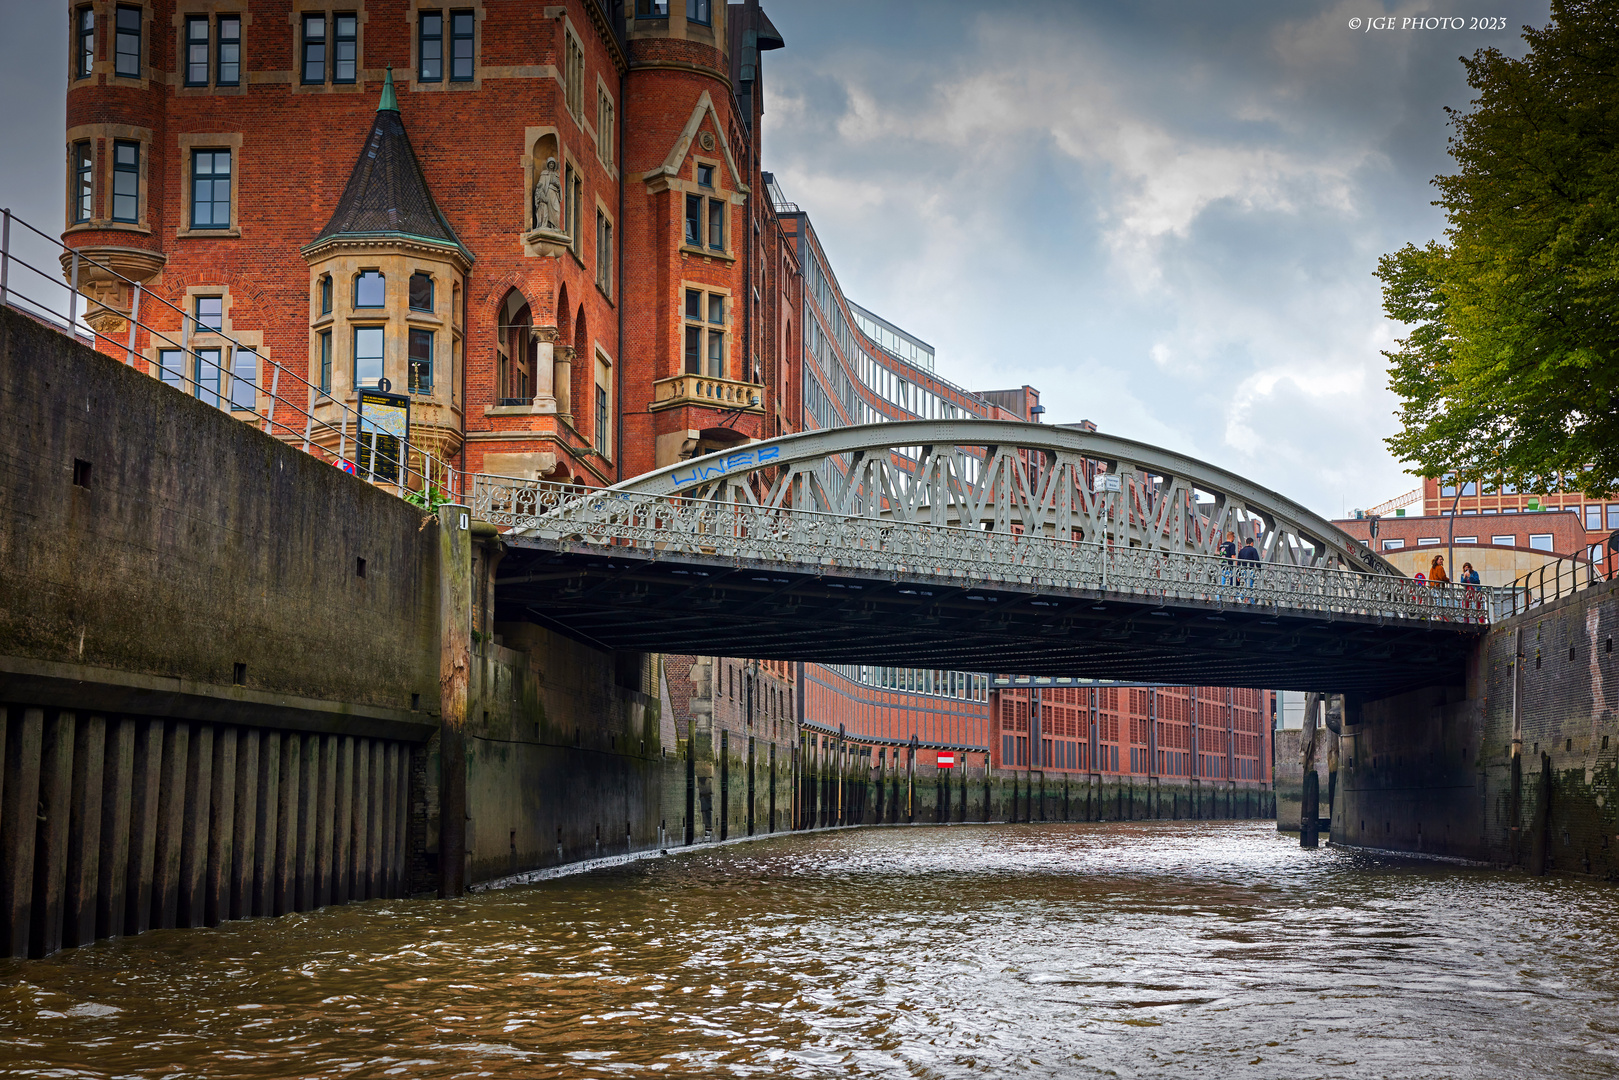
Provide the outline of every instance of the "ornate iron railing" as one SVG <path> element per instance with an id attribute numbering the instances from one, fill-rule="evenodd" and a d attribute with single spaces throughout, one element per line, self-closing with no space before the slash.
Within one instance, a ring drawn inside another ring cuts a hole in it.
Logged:
<path id="1" fill-rule="evenodd" d="M 1261 606 L 1280 610 L 1470 625 L 1486 625 L 1497 617 L 1504 597 L 1489 587 L 1434 586 L 1408 578 L 1293 565 L 1248 562 L 1179 551 L 983 531 L 876 517 L 841 516 L 815 511 L 607 491 L 581 493 L 564 487 L 482 475 L 474 478 L 472 507 L 475 516 L 529 537 L 562 545 L 584 545 L 656 558 L 680 555 L 788 564 L 803 569 L 890 574 L 1029 588 L 1092 589 L 1158 600 Z"/>

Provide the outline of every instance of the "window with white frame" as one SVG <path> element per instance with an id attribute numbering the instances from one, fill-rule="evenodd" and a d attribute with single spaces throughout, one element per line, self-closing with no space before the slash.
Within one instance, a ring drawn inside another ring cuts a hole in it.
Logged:
<path id="1" fill-rule="evenodd" d="M 684 333 L 684 370 L 687 374 L 704 375 L 713 378 L 726 378 L 725 351 L 726 295 L 716 292 L 710 292 L 697 288 L 686 288 L 683 309 Z"/>
<path id="2" fill-rule="evenodd" d="M 1492 545 L 1505 546 L 1516 546 L 1516 534 L 1501 534 L 1492 536 L 1491 541 Z"/>
<path id="3" fill-rule="evenodd" d="M 1529 545 L 1532 549 L 1550 552 L 1554 550 L 1553 534 L 1531 534 L 1529 538 Z"/>

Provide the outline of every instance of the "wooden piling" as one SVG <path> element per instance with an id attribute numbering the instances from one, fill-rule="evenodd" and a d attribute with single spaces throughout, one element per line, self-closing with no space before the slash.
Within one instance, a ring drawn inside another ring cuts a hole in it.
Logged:
<path id="1" fill-rule="evenodd" d="M 301 737 L 295 733 L 272 736 L 281 745 L 279 798 L 277 806 L 276 854 L 274 869 L 272 914 L 281 915 L 296 909 L 296 868 L 299 800 L 301 769 Z"/>
<path id="2" fill-rule="evenodd" d="M 298 806 L 298 835 L 296 857 L 297 902 L 296 909 L 300 911 L 312 910 L 315 905 L 315 839 L 318 827 L 318 754 L 320 735 L 292 736 L 299 742 L 301 755 Z"/>
<path id="3" fill-rule="evenodd" d="M 156 719 L 138 722 L 135 733 L 129 855 L 126 885 L 125 933 L 132 935 L 143 933 L 152 926 L 152 898 L 154 889 L 156 849 L 162 780 L 165 722 Z"/>
<path id="4" fill-rule="evenodd" d="M 325 906 L 333 902 L 334 842 L 336 763 L 338 738 L 329 734 L 319 737 L 319 774 L 317 808 L 317 823 L 315 839 L 315 888 L 314 903 L 318 906 Z"/>
<path id="5" fill-rule="evenodd" d="M 256 843 L 254 865 L 254 898 L 252 914 L 259 916 L 275 914 L 275 887 L 282 738 L 278 732 L 264 732 L 260 741 L 257 805 Z"/>
<path id="6" fill-rule="evenodd" d="M 77 724 L 75 714 L 67 712 L 45 715 L 40 774 L 38 837 L 36 841 L 33 889 L 33 916 L 30 928 L 30 954 L 36 957 L 48 956 L 62 948 L 67 880 L 67 859 L 72 803 L 73 762 Z"/>
<path id="7" fill-rule="evenodd" d="M 354 809 L 354 737 L 345 735 L 338 740 L 334 805 L 333 836 L 334 845 L 332 903 L 346 904 L 353 896 L 353 847 L 352 836 Z"/>
<path id="8" fill-rule="evenodd" d="M 369 852 L 368 833 L 370 818 L 370 739 L 356 739 L 354 748 L 352 842 L 352 875 L 349 899 L 354 900 L 368 899 L 372 895 L 368 890 L 369 866 Z"/>
<path id="9" fill-rule="evenodd" d="M 44 733 L 44 711 L 38 708 L 8 709 L 6 758 L 10 772 L 3 791 L 3 808 L 0 812 L 0 935 L 6 956 L 24 957 L 28 956 L 33 906 L 33 876 L 36 846 L 40 775 Z"/>
<path id="10" fill-rule="evenodd" d="M 102 803 L 105 790 L 104 775 L 106 760 L 106 720 L 100 716 L 88 716 L 80 720 L 75 738 L 72 790 L 67 860 L 68 865 L 63 942 L 72 946 L 88 944 L 97 938 L 97 900 L 101 847 Z"/>
<path id="11" fill-rule="evenodd" d="M 214 752 L 209 807 L 209 835 L 208 856 L 204 887 L 204 922 L 212 927 L 231 918 L 234 875 L 234 848 L 236 831 L 235 804 L 239 780 L 237 765 L 239 733 L 237 728 L 227 726 L 217 730 L 214 739 Z"/>
<path id="12" fill-rule="evenodd" d="M 136 721 L 126 717 L 109 721 L 103 774 L 105 787 L 102 798 L 101 849 L 98 868 L 96 931 L 97 937 L 119 937 L 124 933 L 131 822 L 131 798 L 134 780 Z"/>
<path id="13" fill-rule="evenodd" d="M 237 735 L 237 755 L 234 839 L 231 866 L 232 876 L 230 918 L 246 918 L 254 915 L 255 891 L 257 878 L 260 775 L 261 733 L 258 729 L 244 729 Z"/>
<path id="14" fill-rule="evenodd" d="M 215 732 L 212 724 L 199 724 L 192 732 L 186 771 L 184 813 L 181 836 L 181 851 L 176 925 L 191 927 L 207 925 L 204 883 L 208 863 Z"/>

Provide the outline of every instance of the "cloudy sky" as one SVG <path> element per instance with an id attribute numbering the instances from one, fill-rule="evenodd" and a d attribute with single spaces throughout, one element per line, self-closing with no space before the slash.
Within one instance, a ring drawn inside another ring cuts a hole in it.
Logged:
<path id="1" fill-rule="evenodd" d="M 1511 0 L 1310 3 L 1305 0 L 1082 0 L 929 0 L 769 0 L 766 6 L 789 44 L 766 57 L 766 166 L 812 218 L 847 294 L 936 346 L 941 375 L 972 388 L 1038 386 L 1054 423 L 1090 418 L 1107 431 L 1177 449 L 1246 474 L 1331 516 L 1396 495 L 1415 485 L 1382 444 L 1395 425 L 1381 354 L 1398 330 L 1382 318 L 1374 266 L 1380 254 L 1442 233 L 1428 179 L 1446 169 L 1444 109 L 1470 101 L 1458 56 L 1488 45 L 1518 54 L 1521 26 L 1547 22 L 1546 3 Z M 0 0 L 0 203 L 38 222 L 61 221 L 65 0 Z M 1365 29 L 1369 18 L 1461 19 L 1462 29 Z M 1508 29 L 1470 29 L 1474 19 L 1503 21 Z"/>
<path id="2" fill-rule="evenodd" d="M 1289 0 L 911 2 L 907 0 L 779 0 L 765 4 L 788 46 L 766 56 L 766 166 L 812 218 L 846 294 L 936 346 L 941 374 L 970 388 L 1039 387 L 1051 422 L 1093 419 L 1103 430 L 1176 449 L 1243 473 L 1334 517 L 1415 487 L 1381 442 L 1396 425 L 1381 352 L 1400 331 L 1382 318 L 1374 264 L 1380 254 L 1443 234 L 1429 179 L 1448 168 L 1444 106 L 1465 107 L 1472 98 L 1457 57 L 1486 46 L 1522 54 L 1521 26 L 1548 22 L 1546 3 L 1313 3 Z M 1367 18 L 1464 19 L 1462 30 L 1366 30 Z M 1473 18 L 1504 20 L 1508 30 L 1469 30 Z"/>

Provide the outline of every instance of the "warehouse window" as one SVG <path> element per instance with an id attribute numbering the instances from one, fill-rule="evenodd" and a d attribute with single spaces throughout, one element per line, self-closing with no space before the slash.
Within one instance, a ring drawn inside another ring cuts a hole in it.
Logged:
<path id="1" fill-rule="evenodd" d="M 119 6 L 115 14 L 115 73 L 119 76 L 137 78 L 141 77 L 142 39 L 142 9 L 137 7 Z"/>

